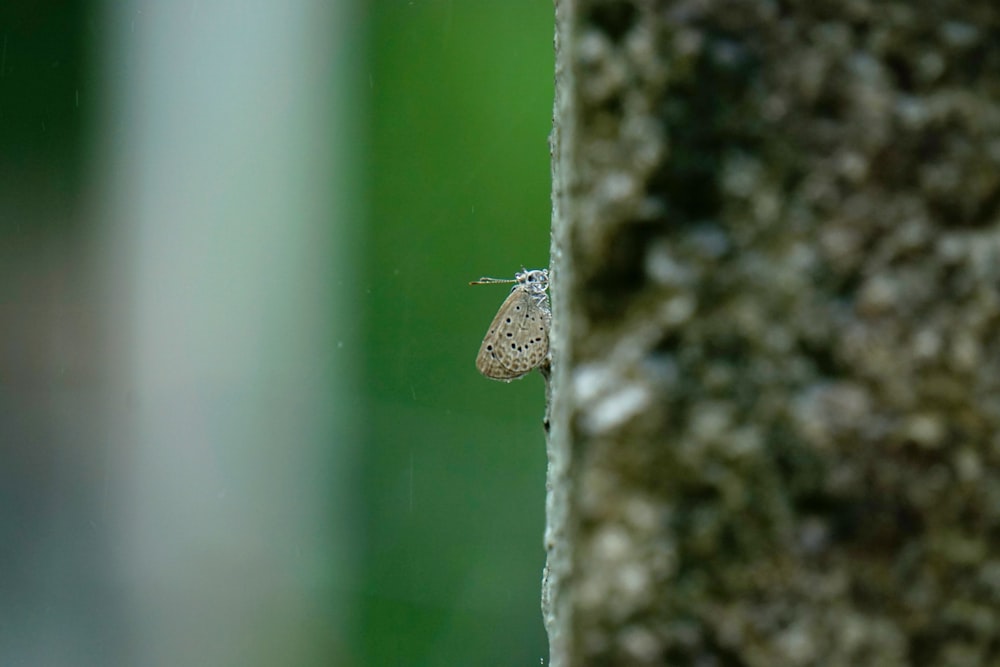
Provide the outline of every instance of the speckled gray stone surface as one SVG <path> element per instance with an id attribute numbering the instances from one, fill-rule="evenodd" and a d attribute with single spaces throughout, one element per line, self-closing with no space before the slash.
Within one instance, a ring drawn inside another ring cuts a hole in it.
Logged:
<path id="1" fill-rule="evenodd" d="M 566 366 L 555 391 L 565 392 L 572 470 L 566 531 L 573 539 L 563 598 L 572 613 L 567 664 L 786 666 L 986 665 L 1000 663 L 1000 5 L 990 1 L 887 2 L 562 0 L 573 7 L 564 64 L 561 148 L 572 156 L 558 176 L 566 231 L 557 237 L 553 296 Z"/>

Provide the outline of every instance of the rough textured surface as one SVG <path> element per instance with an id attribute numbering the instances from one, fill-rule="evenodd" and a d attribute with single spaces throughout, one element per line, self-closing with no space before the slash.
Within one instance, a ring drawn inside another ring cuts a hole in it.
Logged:
<path id="1" fill-rule="evenodd" d="M 546 563 L 542 581 L 541 610 L 549 640 L 550 666 L 557 667 L 571 665 L 574 659 L 570 586 L 575 536 L 570 532 L 573 459 L 570 424 L 572 408 L 572 395 L 559 387 L 569 387 L 570 357 L 570 338 L 567 326 L 572 319 L 568 300 L 556 297 L 550 286 L 552 318 L 550 330 L 550 353 L 554 364 L 542 369 L 546 382 L 547 479 L 546 484 L 546 526 L 545 535 Z M 566 263 L 563 248 L 568 247 L 571 228 L 567 221 L 571 218 L 575 199 L 568 198 L 567 181 L 573 170 L 572 144 L 563 143 L 563 135 L 573 136 L 576 104 L 573 93 L 572 36 L 576 24 L 574 3 L 556 0 L 554 127 L 550 138 L 553 183 L 552 196 L 552 248 L 549 277 L 551 286 L 553 272 L 560 277 L 562 285 L 572 284 L 572 265 Z"/>
<path id="2" fill-rule="evenodd" d="M 562 0 L 564 65 L 573 71 L 558 82 L 568 102 L 557 106 L 557 193 L 561 199 L 553 250 L 554 439 L 564 437 L 572 454 L 568 514 L 556 528 L 572 542 L 559 593 L 571 620 L 553 664 L 844 665 L 982 665 L 1000 662 L 1000 41 L 1000 7 L 992 0 L 889 2 Z"/>

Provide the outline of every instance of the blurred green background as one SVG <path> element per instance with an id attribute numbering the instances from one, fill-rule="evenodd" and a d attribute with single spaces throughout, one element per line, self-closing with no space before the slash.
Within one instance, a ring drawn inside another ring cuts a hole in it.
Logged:
<path id="1" fill-rule="evenodd" d="M 348 17 L 350 26 L 309 25 L 302 43 L 336 62 L 309 62 L 303 81 L 340 68 L 329 104 L 347 122 L 346 134 L 324 129 L 307 137 L 316 109 L 286 109 L 282 95 L 308 107 L 281 75 L 283 43 L 255 37 L 254 4 L 186 2 L 175 15 L 162 12 L 154 2 L 40 3 L 14 0 L 0 7 L 0 663 L 90 665 L 171 664 L 172 642 L 188 642 L 178 656 L 208 655 L 206 646 L 185 639 L 184 621 L 170 615 L 196 603 L 201 582 L 216 582 L 209 599 L 229 600 L 218 612 L 251 618 L 247 625 L 187 618 L 203 626 L 199 641 L 233 641 L 241 658 L 203 664 L 272 664 L 291 645 L 313 665 L 537 665 L 548 661 L 540 610 L 545 470 L 543 384 L 537 373 L 508 385 L 480 377 L 473 364 L 483 333 L 509 289 L 504 286 L 469 287 L 468 281 L 547 265 L 549 246 L 553 4 L 541 0 L 334 2 L 343 11 L 324 12 L 324 3 L 296 0 L 303 16 Z M 146 443 L 133 435 L 156 432 L 158 367 L 142 361 L 150 351 L 178 367 L 235 350 L 232 365 L 203 374 L 219 385 L 178 412 L 191 420 L 178 428 L 171 411 L 158 418 L 168 430 Z M 334 301 L 324 351 L 260 352 L 261 368 L 242 368 L 239 355 L 244 345 L 297 345 L 295 322 L 310 322 L 311 298 Z M 317 253 L 349 260 L 322 286 L 294 271 L 313 229 L 288 222 L 305 214 L 337 230 L 314 235 L 346 246 Z M 282 442 L 259 425 L 322 409 L 318 451 Z M 180 308 L 141 284 L 149 276 L 186 282 L 202 300 L 191 322 L 169 317 Z M 143 82 L 145 45 L 165 33 L 165 76 L 193 77 L 181 86 Z M 147 248 L 183 242 L 178 252 L 204 254 L 190 272 L 154 254 L 126 256 L 136 239 Z M 249 314 L 263 323 L 244 340 L 225 339 L 230 302 L 213 294 L 237 296 L 233 322 Z M 155 141 L 173 142 L 180 157 L 168 169 L 144 166 L 144 152 Z M 350 173 L 337 175 L 346 191 L 317 179 L 296 180 L 325 156 Z M 261 52 L 276 72 L 241 69 L 239 47 Z M 299 543 L 302 527 L 326 512 L 332 519 L 327 534 Z M 187 42 L 160 30 L 168 23 L 207 49 L 187 62 Z M 275 162 L 250 179 L 240 168 L 275 150 Z M 287 301 L 288 327 L 267 324 L 283 295 Z M 327 396 L 314 374 L 344 367 Z M 180 547 L 160 562 L 149 536 Z M 258 600 L 255 580 L 273 578 L 273 598 Z M 329 599 L 329 614 L 311 614 L 309 595 Z M 291 393 L 296 386 L 330 403 L 318 408 Z M 176 452 L 157 453 L 179 433 L 193 434 Z M 143 475 L 182 463 L 150 486 Z M 111 232 L 162 211 L 119 238 Z M 288 517 L 307 517 L 287 531 L 272 534 Z M 195 214 L 175 235 L 163 226 Z M 226 226 L 208 227 L 200 238 L 198 215 Z M 319 563 L 282 554 L 329 554 Z M 246 41 L 231 53 L 223 40 L 235 35 Z M 284 605 L 311 618 L 304 630 Z M 138 306 L 122 307 L 119 297 L 138 294 Z M 130 368 L 138 366 L 138 388 L 130 387 Z M 260 313 L 250 310 L 263 283 Z M 286 206 L 300 192 L 302 211 Z"/>
<path id="2" fill-rule="evenodd" d="M 548 657 L 539 608 L 545 478 L 543 425 L 544 387 L 537 373 L 509 385 L 484 379 L 475 370 L 474 359 L 487 325 L 509 290 L 503 286 L 468 287 L 468 281 L 486 275 L 511 278 L 517 269 L 547 266 L 550 205 L 548 135 L 551 125 L 553 65 L 553 8 L 547 1 L 381 3 L 370 4 L 370 90 L 366 265 L 372 277 L 366 303 L 364 391 L 369 408 L 364 456 L 365 517 L 363 590 L 360 596 L 364 664 L 528 665 Z"/>

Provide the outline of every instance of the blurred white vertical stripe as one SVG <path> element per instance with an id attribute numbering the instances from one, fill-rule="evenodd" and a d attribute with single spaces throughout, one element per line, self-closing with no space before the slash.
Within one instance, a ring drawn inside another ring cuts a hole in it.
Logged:
<path id="1" fill-rule="evenodd" d="M 107 514 L 117 531 L 116 561 L 125 599 L 130 652 L 138 665 L 274 665 L 345 664 L 344 607 L 337 602 L 352 570 L 350 465 L 356 444 L 359 298 L 357 162 L 359 76 L 362 32 L 354 3 L 315 0 L 178 2 L 133 1 L 106 5 L 113 42 L 104 56 L 109 107 L 102 156 L 106 283 L 113 303 L 112 445 Z"/>

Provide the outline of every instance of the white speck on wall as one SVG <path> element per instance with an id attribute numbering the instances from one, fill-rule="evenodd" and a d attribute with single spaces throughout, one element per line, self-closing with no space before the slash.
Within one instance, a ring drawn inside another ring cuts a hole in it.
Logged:
<path id="1" fill-rule="evenodd" d="M 618 428 L 645 409 L 651 399 L 651 395 L 648 389 L 636 384 L 625 387 L 602 398 L 591 408 L 584 421 L 584 428 L 592 434 L 606 433 Z"/>

